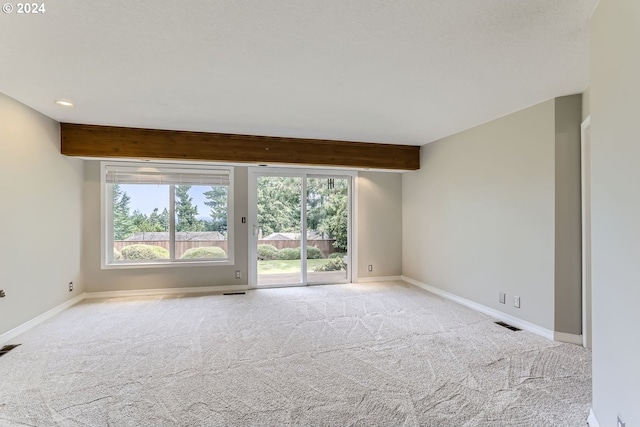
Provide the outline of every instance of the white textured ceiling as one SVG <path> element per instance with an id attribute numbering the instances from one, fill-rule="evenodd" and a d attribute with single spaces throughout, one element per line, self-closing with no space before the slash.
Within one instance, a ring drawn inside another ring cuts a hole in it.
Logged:
<path id="1" fill-rule="evenodd" d="M 148 0 L 46 0 L 46 13 L 37 15 L 0 14 L 0 91 L 59 121 L 155 128 L 335 139 L 421 145 L 553 97 L 581 92 L 588 83 L 588 19 L 598 0 L 243 0 L 212 1 Z M 78 106 L 67 110 L 53 103 L 58 98 L 71 98 Z"/>

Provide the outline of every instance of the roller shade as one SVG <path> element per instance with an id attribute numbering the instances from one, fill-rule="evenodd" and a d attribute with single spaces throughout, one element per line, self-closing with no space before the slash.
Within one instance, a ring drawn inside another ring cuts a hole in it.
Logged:
<path id="1" fill-rule="evenodd" d="M 230 186 L 230 171 L 226 169 L 196 170 L 184 170 L 180 171 L 165 169 L 158 169 L 146 170 L 142 168 L 118 167 L 108 166 L 106 169 L 106 183 L 113 184 L 133 184 L 196 185 L 219 186 Z"/>

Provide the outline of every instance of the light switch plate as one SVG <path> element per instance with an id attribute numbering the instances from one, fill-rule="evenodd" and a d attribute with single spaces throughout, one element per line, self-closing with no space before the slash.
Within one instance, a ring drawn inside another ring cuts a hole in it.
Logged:
<path id="1" fill-rule="evenodd" d="M 514 296 L 513 303 L 514 307 L 519 308 L 520 308 L 520 297 L 518 296 Z"/>
<path id="2" fill-rule="evenodd" d="M 499 295 L 499 303 L 504 304 L 506 303 L 506 294 L 502 292 L 500 292 Z"/>

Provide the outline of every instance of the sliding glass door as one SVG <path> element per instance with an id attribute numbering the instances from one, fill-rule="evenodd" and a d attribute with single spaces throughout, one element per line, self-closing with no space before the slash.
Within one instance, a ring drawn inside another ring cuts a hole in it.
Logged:
<path id="1" fill-rule="evenodd" d="M 254 168 L 250 170 L 249 182 L 250 234 L 249 238 L 250 260 L 250 284 L 255 287 L 301 286 L 309 284 L 347 283 L 351 280 L 350 255 L 352 175 L 328 172 Z"/>

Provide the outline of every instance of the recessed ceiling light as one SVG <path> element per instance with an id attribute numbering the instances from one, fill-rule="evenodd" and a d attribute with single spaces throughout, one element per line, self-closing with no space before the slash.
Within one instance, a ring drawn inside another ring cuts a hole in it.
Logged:
<path id="1" fill-rule="evenodd" d="M 71 102 L 66 100 L 57 100 L 54 102 L 58 105 L 65 107 L 69 107 L 71 108 L 75 106 L 74 103 Z"/>

